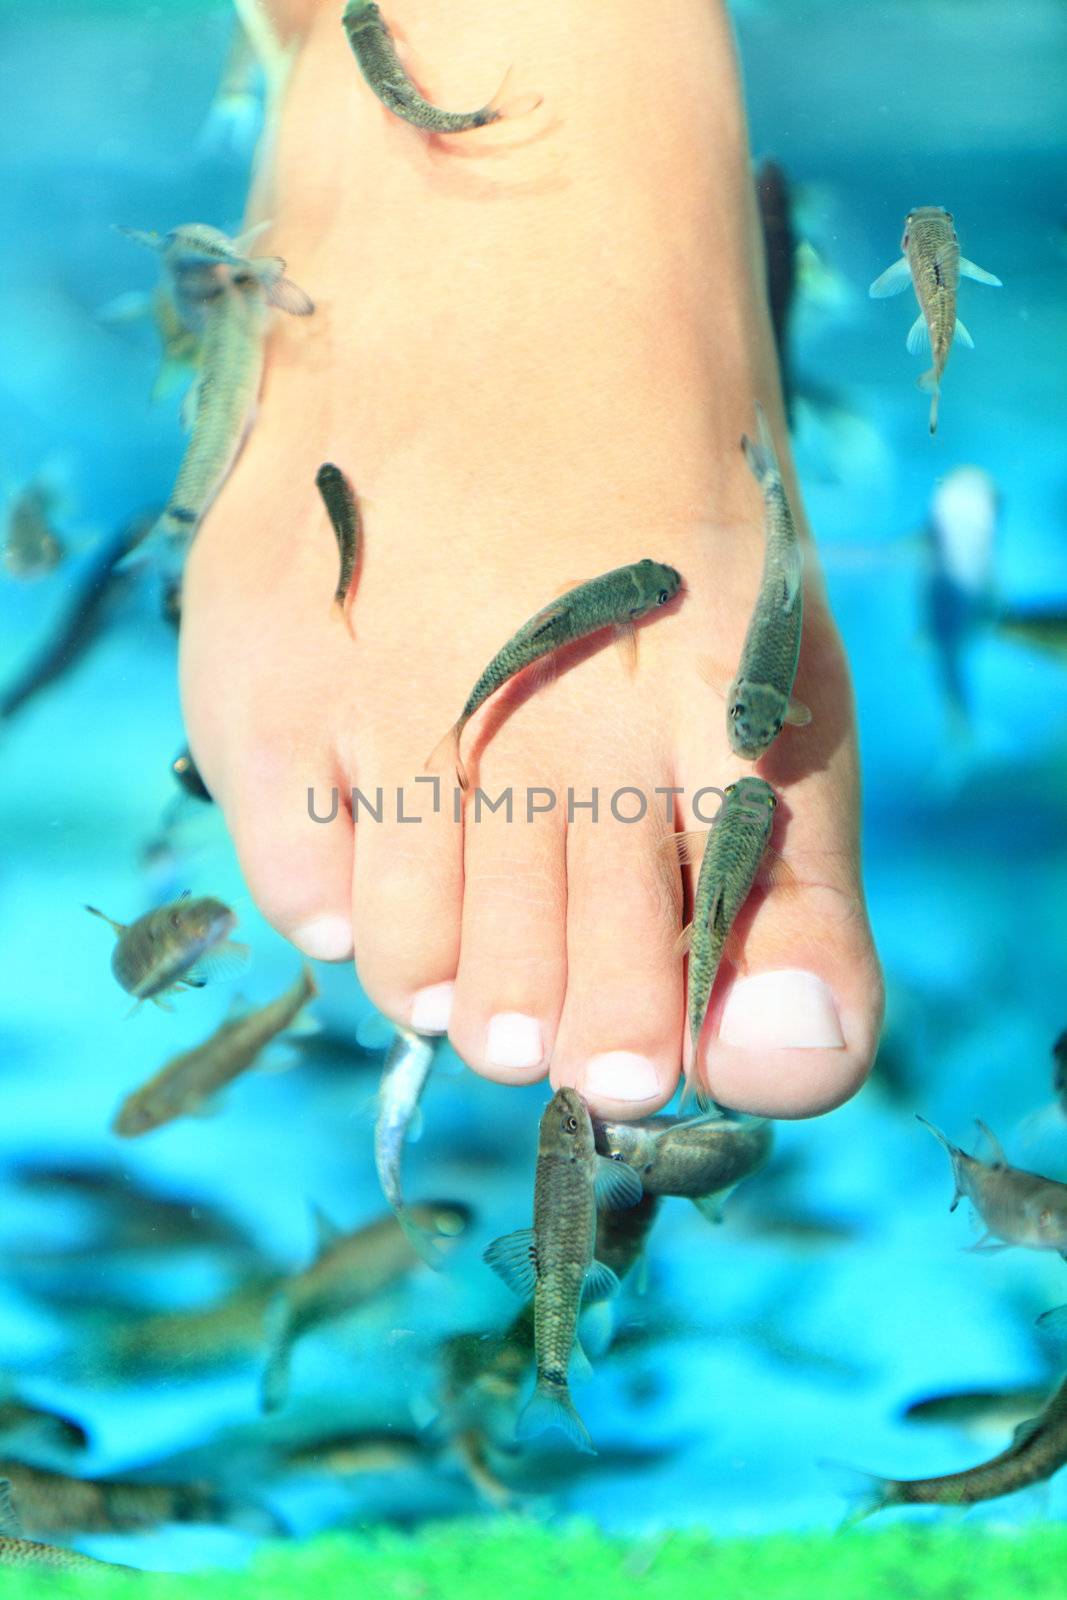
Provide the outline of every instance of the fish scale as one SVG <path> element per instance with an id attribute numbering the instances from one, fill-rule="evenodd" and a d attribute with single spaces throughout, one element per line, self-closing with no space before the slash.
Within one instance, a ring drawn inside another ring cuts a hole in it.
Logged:
<path id="1" fill-rule="evenodd" d="M 437 107 L 420 94 L 402 65 L 378 5 L 364 0 L 351 0 L 344 13 L 343 24 L 351 49 L 367 85 L 386 108 L 401 119 L 425 131 L 442 133 L 466 131 L 495 122 L 506 114 L 503 108 L 488 104 L 468 113 L 450 112 Z"/>
<path id="2" fill-rule="evenodd" d="M 944 212 L 933 215 L 917 215 L 909 222 L 905 252 L 911 270 L 917 298 L 929 330 L 934 362 L 935 381 L 940 381 L 955 332 L 957 298 L 960 275 L 960 249 L 951 219 Z"/>

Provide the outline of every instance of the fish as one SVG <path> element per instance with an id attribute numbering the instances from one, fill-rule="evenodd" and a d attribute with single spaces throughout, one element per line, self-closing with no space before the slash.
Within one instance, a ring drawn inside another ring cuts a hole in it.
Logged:
<path id="1" fill-rule="evenodd" d="M 1048 606 L 1036 607 L 1002 607 L 996 618 L 996 630 L 1004 638 L 1046 653 L 1061 661 L 1067 661 L 1067 601 Z"/>
<path id="2" fill-rule="evenodd" d="M 137 1570 L 123 1564 L 104 1561 L 70 1550 L 23 1538 L 9 1529 L 21 1526 L 11 1505 L 9 1484 L 0 1484 L 0 1567 L 20 1569 L 33 1568 L 102 1574 L 107 1571 L 133 1574 Z"/>
<path id="3" fill-rule="evenodd" d="M 925 1397 L 910 1403 L 902 1413 L 904 1422 L 921 1425 L 953 1426 L 969 1434 L 1003 1433 L 1012 1430 L 1039 1412 L 1049 1396 L 1048 1383 L 1041 1385 L 1026 1385 L 1011 1389 L 961 1390 Z"/>
<path id="4" fill-rule="evenodd" d="M 917 1117 L 949 1154 L 956 1186 L 950 1210 L 955 1210 L 962 1197 L 968 1197 L 988 1231 L 972 1250 L 990 1252 L 1018 1246 L 1039 1251 L 1056 1251 L 1067 1260 L 1067 1184 L 1010 1165 L 1000 1143 L 982 1121 L 976 1124 L 991 1146 L 992 1161 L 986 1162 L 966 1154 L 923 1116 Z"/>
<path id="5" fill-rule="evenodd" d="M 812 720 L 809 709 L 791 696 L 799 658 L 803 617 L 803 555 L 787 494 L 781 476 L 773 440 L 762 406 L 756 402 L 758 442 L 743 434 L 741 444 L 747 461 L 764 497 L 766 546 L 762 576 L 754 610 L 745 637 L 737 673 L 726 694 L 727 733 L 732 751 L 746 759 L 757 760 L 769 750 L 784 725 L 805 726 Z"/>
<path id="6" fill-rule="evenodd" d="M 201 1482 L 167 1484 L 104 1478 L 78 1478 L 37 1468 L 7 1458 L 0 1460 L 0 1475 L 10 1481 L 12 1502 L 20 1526 L 30 1537 L 134 1530 L 178 1522 L 229 1523 L 237 1511 L 212 1485 Z"/>
<path id="7" fill-rule="evenodd" d="M 708 833 L 668 835 L 664 845 L 687 862 L 695 860 L 695 851 L 702 851 L 691 922 L 684 927 L 676 943 L 676 953 L 689 956 L 687 987 L 687 1012 L 693 1049 L 694 1070 L 698 1059 L 697 1046 L 719 967 L 732 927 L 755 882 L 770 843 L 777 800 L 776 792 L 761 778 L 745 777 L 728 786 L 719 816 Z"/>
<path id="8" fill-rule="evenodd" d="M 200 366 L 183 406 L 183 419 L 190 428 L 189 440 L 167 505 L 154 528 L 126 560 L 133 563 L 154 552 L 167 554 L 169 566 L 178 565 L 241 449 L 252 422 L 262 382 L 268 311 L 272 306 L 297 316 L 311 315 L 315 307 L 307 295 L 284 276 L 285 262 L 279 257 L 247 258 L 242 252 L 243 240 L 233 241 L 218 230 L 203 224 L 186 224 L 163 236 L 127 229 L 122 231 L 160 251 L 173 281 L 182 286 L 174 291 L 183 317 L 200 333 Z"/>
<path id="9" fill-rule="evenodd" d="M 739 1183 L 766 1165 L 773 1148 L 773 1127 L 767 1120 L 715 1115 L 707 1116 L 658 1116 L 631 1122 L 596 1122 L 597 1149 L 616 1161 L 624 1161 L 637 1172 L 646 1196 L 677 1196 L 692 1199 L 698 1210 L 714 1222 L 722 1221 L 722 1203 Z"/>
<path id="10" fill-rule="evenodd" d="M 119 570 L 123 559 L 151 525 L 146 519 L 137 518 L 123 526 L 94 553 L 83 576 L 72 586 L 69 600 L 49 639 L 0 695 L 0 720 L 11 719 L 79 663 L 100 635 L 113 615 L 118 600 L 128 587 L 130 579 Z"/>
<path id="11" fill-rule="evenodd" d="M 572 1088 L 559 1088 L 541 1117 L 535 1182 L 533 1226 L 497 1239 L 484 1252 L 484 1260 L 524 1301 L 533 1298 L 536 1370 L 536 1390 L 517 1420 L 516 1437 L 524 1440 L 558 1427 L 579 1451 L 595 1453 L 590 1436 L 570 1396 L 568 1374 L 573 1356 L 578 1353 L 577 1328 L 583 1294 L 596 1299 L 617 1289 L 618 1278 L 594 1256 L 597 1202 L 625 1207 L 637 1203 L 643 1195 L 638 1177 L 629 1167 L 597 1155 L 590 1113 L 582 1097 Z"/>
<path id="12" fill-rule="evenodd" d="M 378 1109 L 375 1128 L 375 1158 L 377 1173 L 384 1197 L 412 1246 L 427 1263 L 435 1268 L 440 1266 L 439 1235 L 416 1224 L 403 1198 L 401 1184 L 401 1165 L 406 1139 L 417 1137 L 421 1117 L 419 1103 L 432 1069 L 436 1050 L 436 1040 L 421 1036 L 405 1028 L 399 1028 L 384 1065 L 378 1095 Z"/>
<path id="13" fill-rule="evenodd" d="M 907 336 L 909 354 L 932 350 L 933 366 L 918 381 L 920 387 L 931 394 L 929 432 L 936 433 L 941 379 L 954 339 L 973 349 L 973 338 L 957 316 L 957 296 L 961 276 L 992 287 L 1002 287 L 1001 280 L 962 257 L 952 215 L 942 207 L 926 206 L 913 209 L 905 218 L 901 258 L 870 284 L 869 295 L 876 299 L 893 296 L 912 284 L 920 311 Z"/>
<path id="14" fill-rule="evenodd" d="M 171 763 L 171 771 L 182 792 L 189 797 L 205 803 L 212 803 L 213 798 L 206 786 L 187 745 Z"/>
<path id="15" fill-rule="evenodd" d="M 110 966 L 119 985 L 140 1002 L 149 998 L 162 1009 L 169 1009 L 161 996 L 180 989 L 203 986 L 210 978 L 224 976 L 242 969 L 250 959 L 247 946 L 227 939 L 237 920 L 232 910 L 214 897 L 191 897 L 187 894 L 149 912 L 128 925 L 117 922 L 95 907 L 86 905 L 85 909 L 111 926 L 117 939 Z"/>
<path id="16" fill-rule="evenodd" d="M 1 559 L 8 574 L 13 578 L 28 579 L 40 577 L 54 570 L 64 559 L 66 552 L 63 540 L 52 523 L 57 496 L 43 483 L 31 483 L 15 496 L 8 511 Z"/>
<path id="17" fill-rule="evenodd" d="M 318 1246 L 312 1265 L 287 1280 L 270 1300 L 264 1321 L 268 1354 L 261 1384 L 261 1408 L 268 1413 L 281 1409 L 288 1397 L 290 1364 L 293 1347 L 306 1333 L 370 1303 L 418 1265 L 420 1259 L 392 1214 L 349 1233 L 341 1233 L 318 1208 L 314 1210 Z M 468 1207 L 452 1202 L 429 1202 L 410 1207 L 411 1221 L 428 1232 L 454 1239 L 465 1231 L 473 1215 Z"/>
<path id="18" fill-rule="evenodd" d="M 360 1477 L 411 1470 L 424 1464 L 427 1457 L 426 1441 L 417 1434 L 390 1431 L 380 1432 L 341 1433 L 289 1448 L 283 1452 L 284 1465 L 290 1471 L 310 1475 L 325 1475 L 342 1478 Z"/>
<path id="19" fill-rule="evenodd" d="M 331 463 L 322 463 L 316 474 L 315 483 L 328 514 L 338 546 L 340 564 L 338 581 L 333 600 L 345 615 L 345 605 L 360 552 L 360 521 L 357 503 L 351 484 L 340 468 Z"/>
<path id="20" fill-rule="evenodd" d="M 108 1323 L 96 1344 L 100 1368 L 107 1377 L 189 1374 L 227 1367 L 258 1355 L 267 1308 L 283 1282 L 278 1273 L 258 1272 L 225 1297 L 208 1305 L 159 1312 L 143 1317 L 123 1317 L 121 1321 Z"/>
<path id="21" fill-rule="evenodd" d="M 787 412 L 791 410 L 792 383 L 790 373 L 789 328 L 797 284 L 797 239 L 793 222 L 793 206 L 789 181 L 782 167 L 774 160 L 764 160 L 756 172 L 756 193 L 762 236 L 767 297 Z"/>
<path id="22" fill-rule="evenodd" d="M 1053 1391 L 1037 1415 L 1019 1424 L 1008 1447 L 988 1461 L 966 1470 L 933 1477 L 910 1480 L 899 1480 L 864 1474 L 852 1474 L 857 1505 L 844 1524 L 849 1526 L 885 1507 L 917 1504 L 951 1506 L 970 1505 L 1008 1495 L 1049 1479 L 1067 1462 L 1067 1378 Z"/>
<path id="23" fill-rule="evenodd" d="M 487 665 L 472 690 L 456 723 L 427 760 L 427 769 L 436 764 L 447 748 L 451 751 L 460 788 L 467 789 L 470 783 L 460 755 L 460 740 L 467 723 L 486 700 L 521 671 L 566 646 L 612 627 L 619 638 L 632 648 L 635 623 L 650 612 L 669 603 L 680 590 L 683 579 L 675 569 L 647 557 L 580 584 L 541 609 L 519 629 Z"/>
<path id="24" fill-rule="evenodd" d="M 146 1083 L 125 1098 L 112 1124 L 112 1131 L 123 1138 L 137 1137 L 181 1117 L 194 1115 L 253 1064 L 269 1043 L 294 1025 L 305 1006 L 319 993 L 311 969 L 305 965 L 298 980 L 279 997 L 263 1006 L 223 1022 L 205 1042 L 172 1058 Z"/>
<path id="25" fill-rule="evenodd" d="M 993 618 L 993 558 L 1000 508 L 1000 497 L 994 480 L 982 468 L 961 465 L 939 480 L 932 493 L 924 533 L 929 554 L 924 597 L 927 628 L 936 648 L 945 701 L 953 718 L 962 725 L 970 713 L 962 661 L 966 646 Z"/>
<path id="26" fill-rule="evenodd" d="M 442 1409 L 456 1432 L 474 1429 L 494 1437 L 513 1437 L 516 1406 L 521 1390 L 534 1361 L 535 1319 L 534 1301 L 528 1300 L 503 1333 L 477 1331 L 457 1334 L 444 1341 L 441 1349 Z"/>
<path id="27" fill-rule="evenodd" d="M 540 95 L 529 95 L 505 104 L 501 98 L 507 81 L 489 103 L 471 112 L 450 112 L 437 107 L 421 95 L 400 61 L 379 5 L 370 0 L 349 0 L 343 15 L 342 22 L 347 39 L 365 82 L 374 94 L 390 112 L 415 127 L 431 133 L 454 133 L 482 127 L 505 118 L 516 118 L 535 110 L 541 103 Z"/>

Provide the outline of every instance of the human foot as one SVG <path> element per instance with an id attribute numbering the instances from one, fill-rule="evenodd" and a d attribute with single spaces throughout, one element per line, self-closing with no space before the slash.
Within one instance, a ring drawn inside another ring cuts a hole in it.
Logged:
<path id="1" fill-rule="evenodd" d="M 193 753 L 227 817 L 250 888 L 267 917 L 312 957 L 355 960 L 369 997 L 397 1021 L 448 1034 L 472 1068 L 499 1081 L 574 1084 L 604 1113 L 646 1115 L 668 1099 L 687 1058 L 683 966 L 672 950 L 683 919 L 681 879 L 663 860 L 666 790 L 680 790 L 675 826 L 696 828 L 714 814 L 716 789 L 752 768 L 729 751 L 723 699 L 699 675 L 709 653 L 732 676 L 757 588 L 762 554 L 762 505 L 737 443 L 762 397 L 788 474 L 780 400 L 759 276 L 745 140 L 725 19 L 701 0 L 686 0 L 651 29 L 643 2 L 619 0 L 606 38 L 579 4 L 456 0 L 445 21 L 430 0 L 395 0 L 421 87 L 442 104 L 472 104 L 502 65 L 546 98 L 534 118 L 433 141 L 390 119 L 361 85 L 331 6 L 312 9 L 278 132 L 271 241 L 320 308 L 310 324 L 273 331 L 259 421 L 188 559 L 182 637 L 182 688 Z M 813 710 L 811 727 L 785 730 L 758 768 L 782 797 L 774 841 L 798 887 L 756 891 L 739 920 L 742 972 L 722 968 L 702 1039 L 704 1080 L 723 1104 L 782 1117 L 814 1114 L 852 1094 L 870 1066 L 881 1016 L 881 984 L 859 885 L 856 754 L 847 668 L 810 558 L 797 696 Z M 589 649 L 545 687 L 504 689 L 470 724 L 463 747 L 475 781 L 491 798 L 512 790 L 512 820 L 469 797 L 461 826 L 444 780 L 437 812 L 423 766 L 490 657 L 557 589 L 649 555 L 683 572 L 686 594 L 641 628 L 634 676 L 611 649 Z M 364 547 L 349 633 L 330 613 L 337 556 L 313 483 L 324 459 L 348 471 L 364 506 Z M 359 801 L 355 828 L 343 803 L 353 786 L 382 807 L 379 823 Z M 308 789 L 325 816 L 335 787 L 343 801 L 329 825 L 309 818 Z"/>

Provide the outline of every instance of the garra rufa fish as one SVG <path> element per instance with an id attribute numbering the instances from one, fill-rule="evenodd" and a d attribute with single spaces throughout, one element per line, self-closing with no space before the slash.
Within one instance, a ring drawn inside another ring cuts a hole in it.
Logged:
<path id="1" fill-rule="evenodd" d="M 92 905 L 84 908 L 113 927 L 117 940 L 110 965 L 119 985 L 140 1002 L 149 999 L 163 1010 L 170 1009 L 161 997 L 179 989 L 203 987 L 210 978 L 228 976 L 244 969 L 250 957 L 247 946 L 227 940 L 237 920 L 232 910 L 214 897 L 191 897 L 187 894 L 148 913 L 128 925 L 117 922 Z"/>
<path id="2" fill-rule="evenodd" d="M 961 1198 L 968 1197 L 988 1231 L 972 1250 L 991 1252 L 1017 1246 L 1042 1251 L 1056 1251 L 1067 1259 L 1067 1184 L 1010 1165 L 998 1140 L 982 1122 L 977 1123 L 990 1145 L 992 1158 L 988 1163 L 965 1153 L 922 1116 L 917 1119 L 937 1138 L 950 1157 L 956 1186 L 950 1210 L 955 1210 Z"/>

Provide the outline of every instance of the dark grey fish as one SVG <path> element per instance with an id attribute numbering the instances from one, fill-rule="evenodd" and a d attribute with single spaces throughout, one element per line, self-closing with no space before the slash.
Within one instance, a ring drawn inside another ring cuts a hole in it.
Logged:
<path id="1" fill-rule="evenodd" d="M 317 470 L 315 481 L 330 520 L 338 546 L 340 566 L 334 601 L 346 615 L 346 602 L 360 554 L 360 522 L 357 501 L 350 482 L 340 468 L 331 463 L 324 463 Z"/>
<path id="2" fill-rule="evenodd" d="M 561 1429 L 576 1448 L 593 1453 L 592 1442 L 570 1396 L 568 1372 L 577 1349 L 577 1328 L 583 1293 L 595 1298 L 617 1289 L 617 1277 L 594 1257 L 598 1199 L 625 1207 L 641 1199 L 640 1183 L 630 1168 L 597 1156 L 590 1114 L 582 1097 L 572 1088 L 560 1088 L 549 1103 L 541 1119 L 534 1196 L 534 1225 L 493 1241 L 484 1254 L 485 1260 L 523 1300 L 533 1297 L 537 1380 L 534 1394 L 519 1419 L 516 1436 L 526 1439 L 553 1427 Z"/>
<path id="3" fill-rule="evenodd" d="M 32 1537 L 118 1531 L 155 1527 L 172 1522 L 226 1523 L 232 1519 L 232 1508 L 227 1499 L 207 1483 L 160 1484 L 118 1479 L 80 1478 L 36 1468 L 14 1460 L 0 1458 L 0 1474 L 10 1482 L 12 1503 L 21 1528 Z"/>
<path id="4" fill-rule="evenodd" d="M 517 117 L 535 109 L 541 102 L 540 96 L 530 95 L 505 105 L 500 102 L 503 89 L 487 105 L 466 113 L 448 112 L 434 105 L 419 93 L 400 61 L 379 6 L 371 0 L 349 0 L 342 19 L 348 41 L 364 79 L 370 89 L 388 110 L 413 126 L 432 133 L 455 133 L 481 127 L 506 117 Z"/>
<path id="5" fill-rule="evenodd" d="M 960 1390 L 926 1397 L 910 1403 L 903 1412 L 903 1421 L 921 1425 L 951 1426 L 967 1433 L 1007 1432 L 1039 1413 L 1049 1397 L 1048 1383 L 1007 1389 Z"/>
<path id="6" fill-rule="evenodd" d="M 92 905 L 84 908 L 110 925 L 118 938 L 112 957 L 112 971 L 120 986 L 139 1000 L 149 999 L 166 1010 L 161 995 L 179 989 L 203 986 L 208 979 L 242 970 L 249 958 L 248 947 L 227 939 L 237 920 L 232 910 L 215 898 L 186 896 L 151 911 L 127 925 L 114 921 Z"/>
<path id="7" fill-rule="evenodd" d="M 632 1122 L 597 1122 L 596 1127 L 598 1148 L 614 1160 L 623 1160 L 637 1172 L 646 1195 L 690 1198 L 710 1221 L 720 1222 L 723 1201 L 739 1183 L 762 1168 L 769 1158 L 773 1147 L 773 1125 L 764 1120 L 715 1115 L 690 1117 L 664 1115 Z"/>
<path id="8" fill-rule="evenodd" d="M 182 792 L 186 795 L 201 802 L 212 803 L 213 799 L 205 784 L 188 747 L 185 747 L 171 764 L 171 771 Z"/>
<path id="9" fill-rule="evenodd" d="M 467 774 L 460 757 L 460 738 L 468 721 L 488 698 L 521 671 L 567 646 L 611 627 L 619 637 L 632 643 L 634 623 L 658 607 L 666 605 L 681 590 L 682 576 L 671 567 L 647 558 L 612 570 L 574 588 L 538 612 L 521 627 L 487 665 L 472 690 L 456 723 L 427 761 L 428 768 L 448 749 L 454 758 L 459 786 L 468 788 Z"/>

